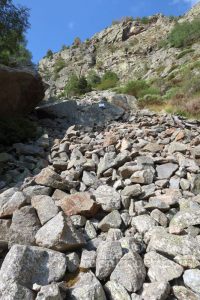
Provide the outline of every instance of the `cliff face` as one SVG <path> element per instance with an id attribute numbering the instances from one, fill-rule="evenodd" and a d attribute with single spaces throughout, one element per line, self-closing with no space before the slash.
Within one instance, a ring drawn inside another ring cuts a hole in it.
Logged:
<path id="1" fill-rule="evenodd" d="M 162 48 L 161 41 L 166 39 L 168 35 L 175 23 L 174 19 L 159 14 L 148 18 L 145 23 L 141 20 L 133 21 L 128 18 L 96 34 L 92 37 L 79 45 L 74 45 L 54 54 L 50 57 L 46 57 L 41 60 L 39 64 L 39 70 L 45 82 L 49 87 L 46 93 L 46 97 L 59 96 L 67 82 L 71 74 L 75 72 L 78 75 L 87 75 L 92 69 L 101 76 L 106 71 L 114 71 L 119 77 L 122 82 L 132 79 L 146 79 L 158 77 L 166 77 L 175 66 L 180 66 L 195 57 L 200 55 L 200 45 L 197 43 L 192 46 L 194 51 L 178 60 L 177 57 L 181 50 L 173 48 Z M 191 21 L 194 18 L 200 16 L 200 3 L 191 9 L 186 15 L 179 19 L 179 23 L 187 20 Z M 56 68 L 59 63 L 63 64 L 57 72 Z"/>

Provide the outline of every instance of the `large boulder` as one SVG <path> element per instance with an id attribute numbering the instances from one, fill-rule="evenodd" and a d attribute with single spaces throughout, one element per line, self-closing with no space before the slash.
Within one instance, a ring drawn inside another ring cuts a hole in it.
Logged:
<path id="1" fill-rule="evenodd" d="M 0 112 L 0 116 L 11 116 L 24 114 L 30 112 L 44 97 L 44 88 L 41 79 L 34 70 L 26 69 L 16 69 L 3 66 L 0 66 L 0 87 L 1 85 L 0 94 L 0 105 L 1 109 Z"/>

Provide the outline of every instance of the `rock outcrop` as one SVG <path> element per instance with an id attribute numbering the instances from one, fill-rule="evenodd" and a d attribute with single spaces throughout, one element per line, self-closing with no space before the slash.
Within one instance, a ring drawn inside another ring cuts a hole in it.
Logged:
<path id="1" fill-rule="evenodd" d="M 40 77 L 34 70 L 26 69 L 18 69 L 6 67 L 1 65 L 0 68 L 0 87 L 1 85 L 0 94 L 0 117 L 11 116 L 16 116 L 26 114 L 32 111 L 36 106 L 44 97 L 44 87 L 42 81 Z"/>

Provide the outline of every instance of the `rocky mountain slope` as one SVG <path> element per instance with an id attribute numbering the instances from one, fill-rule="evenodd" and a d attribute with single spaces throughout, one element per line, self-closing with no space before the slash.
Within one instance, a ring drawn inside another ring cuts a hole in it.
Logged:
<path id="1" fill-rule="evenodd" d="M 10 155 L 0 155 L 1 163 L 12 168 L 17 184 L 11 188 L 5 187 L 0 195 L 0 245 L 2 265 L 0 272 L 0 299 L 27 300 L 63 299 L 76 300 L 145 300 L 154 299 L 167 300 L 176 299 L 181 300 L 200 299 L 200 197 L 200 130 L 198 121 L 191 121 L 171 115 L 158 115 L 147 110 L 127 112 L 116 107 L 114 116 L 110 110 L 110 120 L 106 114 L 108 107 L 98 113 L 106 118 L 86 126 L 80 122 L 81 118 L 76 119 L 76 125 L 69 126 L 68 120 L 62 116 L 46 117 L 50 113 L 48 105 L 45 119 L 40 119 L 40 123 L 49 133 L 32 143 L 14 145 L 14 149 L 10 148 Z M 19 176 L 23 167 L 30 170 L 29 175 L 24 181 Z M 54 109 L 54 113 L 59 113 L 62 109 Z M 79 114 L 86 104 L 79 107 Z M 44 117 L 45 106 L 42 111 Z"/>
<path id="2" fill-rule="evenodd" d="M 120 21 L 109 27 L 82 43 L 76 43 L 70 47 L 66 47 L 59 52 L 46 57 L 40 61 L 39 66 L 40 73 L 49 87 L 46 93 L 47 98 L 60 95 L 63 91 L 66 84 L 71 74 L 75 72 L 78 76 L 83 75 L 87 76 L 92 70 L 101 75 L 108 71 L 114 71 L 123 83 L 131 79 L 143 79 L 166 78 L 171 75 L 174 71 L 178 71 L 183 65 L 185 66 L 193 61 L 199 60 L 200 54 L 200 44 L 195 42 L 192 46 L 192 51 L 188 51 L 187 55 L 181 56 L 182 50 L 171 47 L 163 47 L 161 42 L 166 40 L 169 33 L 174 26 L 176 22 L 173 18 L 166 17 L 158 14 L 147 19 L 139 19 L 134 21 L 129 18 Z M 197 4 L 184 16 L 179 19 L 178 22 L 189 21 L 200 16 L 200 4 Z"/>

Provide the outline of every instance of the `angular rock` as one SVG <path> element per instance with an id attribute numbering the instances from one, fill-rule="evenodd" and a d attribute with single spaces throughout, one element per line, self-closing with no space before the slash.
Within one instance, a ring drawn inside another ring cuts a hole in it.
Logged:
<path id="1" fill-rule="evenodd" d="M 16 189 L 17 188 L 11 188 L 0 194 L 0 217 L 5 217 L 12 216 L 13 213 L 18 209 L 26 204 L 26 198 L 24 194 Z"/>
<path id="2" fill-rule="evenodd" d="M 93 224 L 88 220 L 87 219 L 85 227 L 86 239 L 89 240 L 96 238 L 97 234 L 96 230 Z"/>
<path id="3" fill-rule="evenodd" d="M 31 245 L 35 245 L 35 236 L 41 226 L 35 210 L 33 207 L 29 206 L 25 206 L 19 210 L 16 210 L 13 215 L 12 222 L 10 228 L 9 247 L 13 245 L 14 244 Z"/>
<path id="4" fill-rule="evenodd" d="M 58 208 L 55 204 L 51 197 L 40 195 L 42 196 L 37 195 L 39 196 L 34 196 L 31 200 L 31 202 L 32 206 L 36 209 L 39 219 L 42 225 L 43 225 L 51 219 L 59 212 Z"/>
<path id="5" fill-rule="evenodd" d="M 62 298 L 59 288 L 57 284 L 52 284 L 50 285 L 42 286 L 38 294 L 37 295 L 36 300 L 63 300 L 63 296 Z"/>
<path id="6" fill-rule="evenodd" d="M 97 171 L 97 175 L 99 176 L 107 170 L 115 166 L 116 164 L 115 160 L 116 156 L 116 153 L 114 152 L 108 152 L 110 153 L 106 153 L 104 157 L 100 159 L 100 160 Z"/>
<path id="7" fill-rule="evenodd" d="M 22 300 L 20 299 L 27 300 L 34 300 L 35 298 L 35 294 L 29 289 L 15 282 L 3 282 L 1 279 L 0 284 L 0 298 L 3 300 Z"/>
<path id="8" fill-rule="evenodd" d="M 109 212 L 116 209 L 120 209 L 121 205 L 121 198 L 119 193 L 113 188 L 107 185 L 101 185 L 93 193 L 96 199 L 96 202 L 101 205 L 102 209 Z"/>
<path id="9" fill-rule="evenodd" d="M 176 171 L 178 169 L 178 165 L 176 164 L 171 163 L 167 163 L 167 164 L 160 165 L 156 167 L 157 175 L 158 175 L 158 179 L 167 179 L 171 177 Z"/>
<path id="10" fill-rule="evenodd" d="M 170 293 L 170 286 L 168 282 L 163 280 L 161 281 L 159 280 L 158 282 L 150 283 L 144 283 L 143 288 L 142 295 L 142 299 L 145 300 L 166 300 Z"/>
<path id="11" fill-rule="evenodd" d="M 187 149 L 187 145 L 184 144 L 179 142 L 172 142 L 169 146 L 168 151 L 171 155 L 172 154 L 176 152 L 178 152 L 185 153 Z"/>
<path id="12" fill-rule="evenodd" d="M 70 188 L 67 181 L 65 180 L 52 169 L 53 168 L 48 167 L 44 169 L 35 177 L 35 180 L 36 184 L 45 186 L 50 187 L 56 189 L 64 190 L 69 190 Z"/>
<path id="13" fill-rule="evenodd" d="M 196 269 L 188 269 L 190 270 L 186 270 L 183 275 L 184 284 L 188 287 L 193 291 L 196 293 L 200 294 L 200 283 L 199 285 L 200 279 L 200 270 Z"/>
<path id="14" fill-rule="evenodd" d="M 185 268 L 194 269 L 200 267 L 200 261 L 195 258 L 194 256 L 190 255 L 177 255 L 174 259 L 175 263 L 176 261 L 177 263 Z"/>
<path id="15" fill-rule="evenodd" d="M 31 289 L 34 284 L 43 285 L 47 285 L 53 282 L 62 280 L 66 270 L 66 260 L 65 255 L 58 252 L 38 247 L 30 246 L 14 245 L 7 254 L 0 271 L 1 280 L 9 282 L 10 281 Z"/>
<path id="16" fill-rule="evenodd" d="M 67 263 L 67 270 L 72 273 L 77 271 L 78 267 L 79 269 L 80 262 L 79 255 L 78 257 L 77 253 L 73 252 L 71 253 L 70 253 L 66 255 Z"/>
<path id="17" fill-rule="evenodd" d="M 124 287 L 120 284 L 114 281 L 109 281 L 105 284 L 104 289 L 109 300 L 131 300 L 131 299 L 128 293 Z"/>
<path id="18" fill-rule="evenodd" d="M 112 272 L 120 260 L 122 256 L 122 250 L 120 242 L 116 241 L 112 242 L 104 242 L 99 245 L 97 249 L 96 266 L 96 276 L 101 280 L 106 279 Z"/>
<path id="19" fill-rule="evenodd" d="M 112 273 L 110 277 L 111 281 L 115 281 L 120 284 L 129 292 L 135 292 L 139 290 L 142 286 L 146 276 L 146 272 L 145 267 L 143 263 L 143 261 L 139 254 L 129 252 L 123 256 Z"/>
<path id="20" fill-rule="evenodd" d="M 30 186 L 23 189 L 23 192 L 27 199 L 28 204 L 29 203 L 31 202 L 31 198 L 38 195 L 43 195 L 50 196 L 52 192 L 52 189 L 48 187 L 37 185 L 33 186 Z"/>
<path id="21" fill-rule="evenodd" d="M 136 197 L 142 194 L 142 190 L 140 185 L 138 184 L 134 184 L 136 185 L 131 185 L 127 186 L 122 190 L 121 195 L 126 197 L 131 198 Z"/>
<path id="22" fill-rule="evenodd" d="M 113 211 L 109 214 L 104 217 L 100 222 L 98 225 L 98 228 L 105 232 L 106 232 L 111 228 L 118 228 L 120 227 L 122 222 L 121 217 L 118 211 L 116 210 L 114 211 Z"/>
<path id="23" fill-rule="evenodd" d="M 80 268 L 86 269 L 95 268 L 96 266 L 96 251 L 89 251 L 85 249 L 82 252 L 80 266 Z"/>
<path id="24" fill-rule="evenodd" d="M 35 239 L 36 237 L 36 242 L 40 247 L 44 247 L 59 251 L 63 251 L 70 250 L 82 247 L 85 243 L 85 241 L 83 237 L 75 228 L 68 217 L 65 216 L 63 212 L 60 212 L 53 218 L 44 225 L 37 233 Z"/>
<path id="25" fill-rule="evenodd" d="M 181 300 L 200 300 L 200 296 L 199 295 L 195 293 L 183 286 L 173 286 L 172 288 L 174 296 L 175 294 L 176 299 Z"/>
<path id="26" fill-rule="evenodd" d="M 143 234 L 150 230 L 152 228 L 156 226 L 157 224 L 155 220 L 151 217 L 148 215 L 142 215 L 134 217 L 132 219 L 131 225 L 136 227 L 136 228 L 139 233 L 143 233 Z"/>
<path id="27" fill-rule="evenodd" d="M 8 247 L 9 238 L 10 232 L 11 220 L 8 220 L 0 219 L 0 249 L 2 249 L 3 247 L 3 249 Z"/>
<path id="28" fill-rule="evenodd" d="M 200 259 L 200 245 L 197 240 L 197 239 L 190 236 L 179 236 L 167 233 L 168 232 L 162 231 L 158 231 L 154 233 L 153 233 L 150 239 L 150 241 L 148 245 L 147 251 L 152 251 L 154 250 L 171 256 L 184 255 L 193 255 L 195 258 Z"/>
<path id="29" fill-rule="evenodd" d="M 77 277 L 74 284 L 70 286 L 67 292 L 67 299 L 72 300 L 76 299 L 87 300 L 92 300 L 96 299 L 101 300 L 106 300 L 106 297 L 102 286 L 95 276 L 91 271 L 87 271 L 89 272 L 80 272 Z"/>
<path id="30" fill-rule="evenodd" d="M 196 210 L 196 211 L 188 209 L 189 210 L 184 211 L 180 211 L 174 216 L 170 222 L 169 227 L 169 233 L 179 234 L 180 233 L 186 228 L 192 225 L 200 225 L 200 210 Z"/>
<path id="31" fill-rule="evenodd" d="M 76 193 L 72 195 L 69 195 L 63 198 L 59 201 L 56 201 L 56 205 L 60 206 L 64 212 L 67 216 L 78 215 L 82 215 L 86 217 L 91 217 L 95 216 L 99 208 L 99 205 L 93 200 L 91 195 L 87 192 L 83 192 L 81 193 Z"/>
<path id="32" fill-rule="evenodd" d="M 146 170 L 138 171 L 134 172 L 132 176 L 131 177 L 131 181 L 134 183 L 145 184 L 149 184 L 153 183 L 154 176 L 154 172 L 151 171 L 153 170 L 147 169 Z"/>
<path id="33" fill-rule="evenodd" d="M 148 275 L 151 281 L 154 282 L 159 282 L 162 277 L 162 280 L 167 282 L 172 280 L 181 276 L 184 270 L 181 266 L 177 264 L 163 256 L 153 251 L 146 254 L 145 253 L 144 262 L 145 265 L 148 269 Z"/>
<path id="34" fill-rule="evenodd" d="M 151 213 L 150 215 L 151 217 L 152 218 L 158 223 L 162 226 L 165 227 L 167 227 L 168 223 L 168 219 L 164 213 L 157 209 L 154 209 Z"/>

